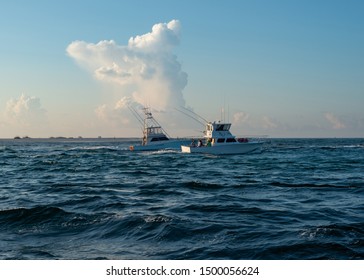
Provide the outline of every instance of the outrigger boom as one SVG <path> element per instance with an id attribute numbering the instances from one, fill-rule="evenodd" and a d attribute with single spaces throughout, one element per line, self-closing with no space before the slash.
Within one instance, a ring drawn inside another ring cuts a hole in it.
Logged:
<path id="1" fill-rule="evenodd" d="M 129 107 L 138 120 L 142 127 L 142 132 L 143 136 L 141 145 L 133 145 L 128 148 L 132 151 L 139 151 L 158 150 L 169 149 L 180 150 L 181 145 L 186 145 L 189 141 L 184 139 L 172 139 L 168 134 L 157 121 L 153 116 L 150 108 L 146 107 L 143 108 L 144 118 L 139 115 L 134 108 Z"/>

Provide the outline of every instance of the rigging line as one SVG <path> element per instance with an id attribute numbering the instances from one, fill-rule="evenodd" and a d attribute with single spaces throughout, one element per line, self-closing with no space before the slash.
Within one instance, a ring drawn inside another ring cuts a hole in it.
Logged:
<path id="1" fill-rule="evenodd" d="M 141 125 L 143 125 L 144 121 L 142 117 L 140 115 L 136 110 L 136 109 L 130 106 L 128 106 L 128 107 L 133 114 Z"/>
<path id="2" fill-rule="evenodd" d="M 192 114 L 203 120 L 206 124 L 207 123 L 210 122 L 204 118 L 193 111 L 188 109 L 184 107 L 180 107 L 186 110 Z"/>
<path id="3" fill-rule="evenodd" d="M 164 134 L 165 134 L 169 137 L 167 138 L 172 138 L 163 128 L 158 122 L 157 120 L 152 117 L 156 124 L 160 127 Z"/>
<path id="4" fill-rule="evenodd" d="M 205 123 L 204 123 L 198 119 L 190 115 L 185 112 L 183 112 L 183 111 L 176 108 L 175 109 L 181 113 L 182 113 L 196 121 L 202 125 L 205 126 Z M 207 124 L 207 121 L 206 122 Z"/>
<path id="5" fill-rule="evenodd" d="M 134 108 L 129 105 L 128 106 L 129 109 L 136 118 L 140 124 L 142 132 L 144 129 L 144 121 L 143 119 Z"/>

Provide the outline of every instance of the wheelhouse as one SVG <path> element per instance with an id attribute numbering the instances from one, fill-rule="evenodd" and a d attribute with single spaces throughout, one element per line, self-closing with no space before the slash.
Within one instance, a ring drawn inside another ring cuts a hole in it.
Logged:
<path id="1" fill-rule="evenodd" d="M 210 138 L 215 139 L 215 142 L 217 143 L 232 142 L 236 142 L 234 137 L 230 132 L 231 123 L 217 123 L 215 122 L 211 123 L 211 122 L 206 124 L 205 138 Z"/>

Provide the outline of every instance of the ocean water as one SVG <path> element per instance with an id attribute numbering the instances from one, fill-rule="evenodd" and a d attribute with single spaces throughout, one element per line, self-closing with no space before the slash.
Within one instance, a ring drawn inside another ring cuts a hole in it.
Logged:
<path id="1" fill-rule="evenodd" d="M 269 139 L 262 152 L 245 155 L 222 156 L 194 155 L 168 151 L 135 153 L 128 151 L 128 146 L 137 142 L 132 139 L 54 139 L 44 140 L 23 139 L 19 140 L 0 140 L 0 259 L 174 259 L 280 259 L 364 259 L 364 139 Z"/>

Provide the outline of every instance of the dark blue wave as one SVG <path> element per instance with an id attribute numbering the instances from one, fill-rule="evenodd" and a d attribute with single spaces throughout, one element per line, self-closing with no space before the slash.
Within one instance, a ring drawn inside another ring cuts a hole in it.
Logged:
<path id="1" fill-rule="evenodd" d="M 262 152 L 257 154 L 225 156 L 186 155 L 178 152 L 161 152 L 131 153 L 127 149 L 132 140 L 30 140 L 24 141 L 0 140 L 0 259 L 364 259 L 364 205 L 364 139 L 271 139 Z"/>

